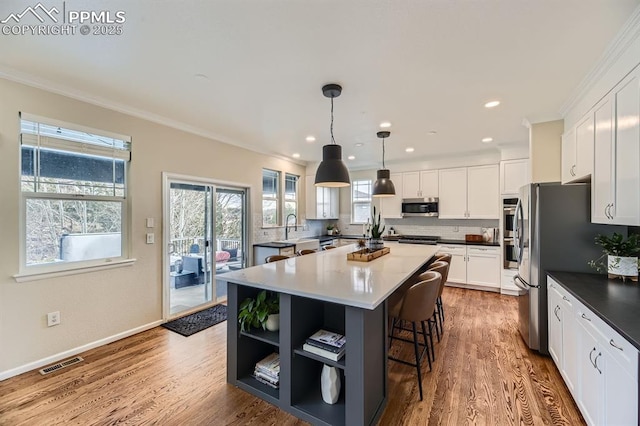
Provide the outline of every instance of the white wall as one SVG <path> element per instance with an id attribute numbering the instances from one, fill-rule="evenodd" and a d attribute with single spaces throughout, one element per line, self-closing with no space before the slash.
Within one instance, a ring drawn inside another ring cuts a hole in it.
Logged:
<path id="1" fill-rule="evenodd" d="M 0 180 L 2 184 L 0 195 L 0 319 L 0 378 L 19 372 L 25 365 L 42 361 L 61 353 L 133 330 L 155 324 L 162 319 L 162 208 L 161 177 L 163 171 L 237 183 L 252 188 L 253 218 L 261 216 L 261 169 L 268 168 L 305 176 L 305 167 L 297 164 L 218 142 L 76 100 L 9 81 L 0 78 Z M 28 282 L 18 283 L 11 277 L 19 271 L 19 111 L 132 136 L 132 160 L 130 170 L 130 193 L 132 213 L 132 254 L 137 260 L 133 266 Z M 145 220 L 148 216 L 155 218 L 156 245 L 145 244 Z M 51 328 L 46 327 L 46 312 L 60 311 L 62 324 Z"/>

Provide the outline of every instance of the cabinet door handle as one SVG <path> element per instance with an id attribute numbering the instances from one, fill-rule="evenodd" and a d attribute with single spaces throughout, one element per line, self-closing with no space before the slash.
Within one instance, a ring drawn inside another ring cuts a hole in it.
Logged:
<path id="1" fill-rule="evenodd" d="M 594 362 L 594 367 L 598 370 L 599 374 L 602 374 L 602 372 L 598 366 L 597 363 L 598 358 L 602 355 L 601 352 L 595 357 Z"/>
<path id="2" fill-rule="evenodd" d="M 611 219 L 614 219 L 613 213 L 612 212 L 614 207 L 614 203 L 611 203 L 610 206 L 609 210 L 609 214 Z"/>
<path id="3" fill-rule="evenodd" d="M 590 352 L 589 357 L 589 359 L 592 365 L 595 369 L 596 366 L 593 360 L 592 356 L 593 354 L 596 350 L 595 346 Z"/>
<path id="4" fill-rule="evenodd" d="M 617 349 L 621 351 L 623 351 L 625 350 L 621 347 L 615 344 L 614 340 L 612 339 L 610 339 L 610 345 Z"/>
<path id="5" fill-rule="evenodd" d="M 583 312 L 581 316 L 581 317 L 586 320 L 589 321 L 591 321 L 591 319 L 587 317 Z"/>
<path id="6" fill-rule="evenodd" d="M 563 296 L 563 300 L 568 301 L 570 300 L 565 296 Z"/>
<path id="7" fill-rule="evenodd" d="M 554 314 L 558 320 L 559 321 L 561 322 L 561 320 L 557 313 L 560 308 L 558 304 L 554 310 Z"/>

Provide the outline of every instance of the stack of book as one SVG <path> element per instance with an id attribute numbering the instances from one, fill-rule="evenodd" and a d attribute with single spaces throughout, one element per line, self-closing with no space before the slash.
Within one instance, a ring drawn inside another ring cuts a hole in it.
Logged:
<path id="1" fill-rule="evenodd" d="M 280 362 L 278 353 L 273 353 L 256 363 L 254 374 L 256 380 L 273 388 L 278 389 L 279 387 L 279 382 Z"/>
<path id="2" fill-rule="evenodd" d="M 345 352 L 346 339 L 344 335 L 328 331 L 321 329 L 308 338 L 303 346 L 303 350 L 307 351 L 334 361 L 338 361 L 344 356 Z"/>

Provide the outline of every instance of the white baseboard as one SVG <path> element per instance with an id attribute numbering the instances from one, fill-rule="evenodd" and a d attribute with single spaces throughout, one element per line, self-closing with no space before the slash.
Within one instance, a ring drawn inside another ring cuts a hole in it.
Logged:
<path id="1" fill-rule="evenodd" d="M 515 290 L 503 288 L 501 288 L 500 293 L 504 295 L 515 296 L 519 296 L 519 290 Z"/>
<path id="2" fill-rule="evenodd" d="M 79 354 L 88 350 L 96 348 L 113 342 L 156 327 L 164 323 L 162 319 L 108 337 L 56 354 L 18 367 L 0 372 L 0 381 L 16 376 L 23 373 L 38 369 L 42 367 Z"/>
<path id="3" fill-rule="evenodd" d="M 444 286 L 461 288 L 475 290 L 499 293 L 501 288 L 497 287 L 489 287 L 478 285 L 459 283 L 447 281 L 448 282 Z"/>

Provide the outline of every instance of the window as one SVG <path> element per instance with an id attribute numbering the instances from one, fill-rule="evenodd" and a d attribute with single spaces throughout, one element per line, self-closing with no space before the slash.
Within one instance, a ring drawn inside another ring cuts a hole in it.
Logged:
<path id="1" fill-rule="evenodd" d="M 298 186 L 299 176 L 294 175 L 290 174 L 285 174 L 285 185 L 284 208 L 284 216 L 285 218 L 290 214 L 294 214 L 297 218 L 298 210 L 297 212 L 298 195 Z"/>
<path id="2" fill-rule="evenodd" d="M 130 138 L 87 129 L 21 113 L 21 190 L 24 213 L 22 229 L 24 242 L 22 267 L 26 269 L 36 267 L 56 271 L 78 266 L 97 264 L 127 257 L 127 167 L 130 160 Z"/>
<path id="3" fill-rule="evenodd" d="M 354 180 L 352 184 L 352 215 L 351 222 L 355 224 L 365 223 L 370 220 L 371 214 L 372 190 L 372 180 Z"/>
<path id="4" fill-rule="evenodd" d="M 263 197 L 262 201 L 263 221 L 263 226 L 275 226 L 279 225 L 279 190 L 280 172 L 266 169 L 263 169 Z"/>

